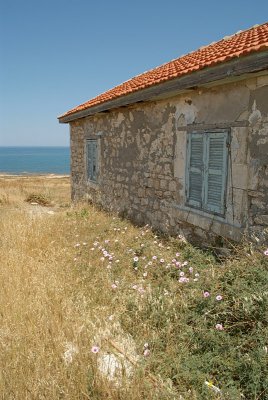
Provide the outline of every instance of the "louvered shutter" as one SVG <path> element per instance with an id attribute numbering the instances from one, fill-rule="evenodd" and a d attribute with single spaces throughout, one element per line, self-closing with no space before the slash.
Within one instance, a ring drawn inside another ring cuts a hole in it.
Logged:
<path id="1" fill-rule="evenodd" d="M 203 185 L 204 149 L 204 135 L 199 133 L 191 133 L 188 137 L 188 143 L 187 166 L 187 178 L 186 182 L 187 192 L 187 203 L 190 205 L 201 208 L 202 207 L 203 191 Z"/>
<path id="2" fill-rule="evenodd" d="M 92 142 L 92 180 L 96 181 L 97 179 L 97 141 L 95 140 L 93 141 Z"/>
<path id="3" fill-rule="evenodd" d="M 205 160 L 204 183 L 205 186 L 204 191 L 205 195 L 204 202 L 204 209 L 217 213 L 223 214 L 225 210 L 225 195 L 226 187 L 227 165 L 227 146 L 228 132 L 215 132 L 213 133 L 207 133 L 206 136 L 205 151 L 206 155 Z"/>
<path id="4" fill-rule="evenodd" d="M 87 176 L 89 180 L 96 181 L 97 179 L 97 141 L 95 140 L 89 140 L 88 139 L 86 149 L 87 147 Z"/>

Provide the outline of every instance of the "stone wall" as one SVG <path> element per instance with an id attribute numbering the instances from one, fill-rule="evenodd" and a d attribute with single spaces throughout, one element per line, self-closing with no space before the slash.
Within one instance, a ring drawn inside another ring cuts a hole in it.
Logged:
<path id="1" fill-rule="evenodd" d="M 201 238 L 203 243 L 208 243 L 215 237 L 221 236 L 235 240 L 240 240 L 243 234 L 254 236 L 258 240 L 265 240 L 268 224 L 268 101 L 268 75 L 218 86 L 196 89 L 171 98 L 132 105 L 75 121 L 71 123 L 71 152 L 72 194 L 74 199 L 86 198 L 99 203 L 105 208 L 129 217 L 140 224 L 147 223 L 160 230 L 174 234 L 181 233 L 192 239 Z M 226 128 L 230 130 L 231 141 L 228 177 L 227 204 L 226 216 L 221 217 L 185 206 L 186 133 L 195 130 L 221 129 Z M 98 139 L 99 149 L 99 175 L 97 184 L 86 181 L 85 148 L 85 141 L 88 137 Z"/>

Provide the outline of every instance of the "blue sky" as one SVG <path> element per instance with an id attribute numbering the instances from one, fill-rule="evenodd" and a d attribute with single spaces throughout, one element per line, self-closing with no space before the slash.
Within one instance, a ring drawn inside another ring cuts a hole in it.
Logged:
<path id="1" fill-rule="evenodd" d="M 68 125 L 58 123 L 57 116 L 71 108 L 136 75 L 205 45 L 258 23 L 266 22 L 268 15 L 268 1 L 228 0 L 222 2 L 214 0 L 193 1 L 166 0 L 168 1 L 138 0 L 129 2 L 125 0 L 102 1 L 78 0 L 0 0 L 0 146 L 17 145 L 55 146 L 69 144 L 69 132 Z"/>

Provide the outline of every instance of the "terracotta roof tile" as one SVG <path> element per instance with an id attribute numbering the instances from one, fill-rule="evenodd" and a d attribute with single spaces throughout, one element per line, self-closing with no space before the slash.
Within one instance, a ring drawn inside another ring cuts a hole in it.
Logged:
<path id="1" fill-rule="evenodd" d="M 114 99 L 163 82 L 188 74 L 192 72 L 224 62 L 236 57 L 247 55 L 252 52 L 268 49 L 268 22 L 261 25 L 255 26 L 249 29 L 224 38 L 218 42 L 212 43 L 186 55 L 171 61 L 135 77 L 123 83 L 72 109 L 61 116 L 62 117 L 78 112 Z"/>

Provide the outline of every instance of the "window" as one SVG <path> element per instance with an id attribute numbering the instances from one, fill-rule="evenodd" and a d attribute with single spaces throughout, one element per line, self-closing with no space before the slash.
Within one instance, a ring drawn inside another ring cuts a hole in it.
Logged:
<path id="1" fill-rule="evenodd" d="M 86 143 L 86 159 L 87 175 L 87 179 L 91 181 L 96 182 L 97 181 L 98 165 L 98 153 L 97 155 L 98 147 L 97 140 L 87 140 Z"/>
<path id="2" fill-rule="evenodd" d="M 227 180 L 227 168 L 228 152 L 227 148 L 229 135 L 227 131 L 215 132 L 189 133 L 187 140 L 187 162 L 186 185 L 186 197 L 187 205 L 191 206 L 213 213 L 223 215 L 225 211 L 225 204 Z"/>

